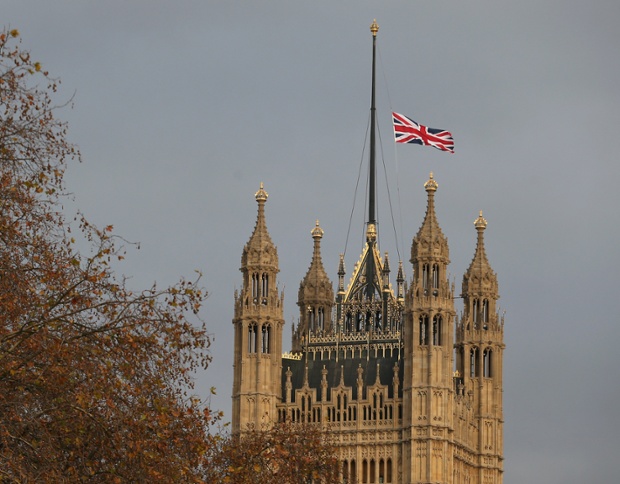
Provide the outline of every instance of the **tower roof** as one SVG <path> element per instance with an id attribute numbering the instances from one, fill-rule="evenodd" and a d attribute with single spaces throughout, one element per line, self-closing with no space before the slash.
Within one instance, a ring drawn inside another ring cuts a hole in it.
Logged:
<path id="1" fill-rule="evenodd" d="M 498 287 L 496 274 L 491 267 L 486 254 L 484 243 L 484 232 L 487 226 L 487 221 L 482 215 L 482 211 L 480 211 L 478 218 L 473 222 L 477 231 L 477 244 L 474 256 L 463 278 L 463 293 L 487 294 L 497 296 Z"/>
<path id="2" fill-rule="evenodd" d="M 431 172 L 428 180 L 424 185 L 428 195 L 427 202 L 427 208 L 424 220 L 418 232 L 413 240 L 411 255 L 411 261 L 422 259 L 435 259 L 439 258 L 448 264 L 449 260 L 449 252 L 447 240 L 440 227 L 435 213 L 434 200 L 434 195 L 438 188 L 438 185 Z"/>
<path id="3" fill-rule="evenodd" d="M 317 302 L 321 302 L 326 301 L 332 303 L 334 296 L 332 284 L 324 268 L 322 261 L 320 243 L 324 233 L 317 220 L 315 226 L 311 232 L 314 242 L 314 249 L 311 264 L 304 278 L 300 284 L 299 295 L 299 304 L 305 304 L 310 300 Z"/>
<path id="4" fill-rule="evenodd" d="M 267 228 L 265 216 L 265 204 L 268 198 L 268 194 L 264 189 L 262 181 L 260 187 L 255 196 L 258 206 L 258 210 L 256 222 L 252 235 L 244 247 L 242 257 L 242 268 L 252 266 L 262 267 L 269 266 L 278 270 L 278 263 L 277 248 L 273 243 Z"/>

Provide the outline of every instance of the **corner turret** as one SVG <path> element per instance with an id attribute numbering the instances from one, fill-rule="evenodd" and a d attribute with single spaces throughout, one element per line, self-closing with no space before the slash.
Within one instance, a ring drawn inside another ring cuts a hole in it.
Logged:
<path id="1" fill-rule="evenodd" d="M 334 293 L 332 284 L 324 268 L 322 261 L 320 244 L 324 233 L 317 220 L 314 229 L 310 232 L 315 242 L 311 264 L 304 278 L 301 282 L 298 294 L 298 305 L 300 309 L 300 318 L 299 323 L 293 335 L 292 352 L 300 352 L 304 335 L 311 334 L 318 335 L 331 332 L 333 328 L 332 319 L 332 309 L 334 305 Z"/>

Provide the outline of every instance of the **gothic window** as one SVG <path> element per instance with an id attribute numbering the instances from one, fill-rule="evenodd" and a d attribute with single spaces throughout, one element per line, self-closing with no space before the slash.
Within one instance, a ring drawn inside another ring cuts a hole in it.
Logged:
<path id="1" fill-rule="evenodd" d="M 319 331 L 323 331 L 324 329 L 324 309 L 323 307 L 319 307 L 318 310 L 318 329 Z"/>
<path id="2" fill-rule="evenodd" d="M 484 350 L 483 355 L 483 376 L 489 379 L 492 375 L 492 349 L 488 348 Z"/>
<path id="3" fill-rule="evenodd" d="M 308 323 L 308 327 L 310 331 L 310 332 L 314 332 L 316 330 L 315 325 L 315 319 L 316 321 L 314 308 L 310 306 L 308 306 L 308 319 L 309 317 Z"/>
<path id="4" fill-rule="evenodd" d="M 349 312 L 346 313 L 345 322 L 345 332 L 350 332 L 352 329 L 352 320 L 351 313 Z"/>
<path id="5" fill-rule="evenodd" d="M 426 296 L 426 291 L 428 290 L 429 276 L 429 265 L 427 264 L 423 264 L 422 269 L 422 285 Z"/>
<path id="6" fill-rule="evenodd" d="M 478 329 L 479 317 L 480 307 L 479 300 L 474 298 L 473 303 L 473 315 L 474 329 Z"/>
<path id="7" fill-rule="evenodd" d="M 382 329 L 382 315 L 381 311 L 377 311 L 375 315 L 375 329 L 379 331 Z"/>
<path id="8" fill-rule="evenodd" d="M 435 315 L 433 318 L 432 336 L 433 340 L 433 345 L 438 346 L 442 344 L 441 338 L 442 326 L 442 317 L 439 315 Z"/>
<path id="9" fill-rule="evenodd" d="M 356 316 L 356 331 L 359 332 L 363 331 L 364 322 L 363 319 L 362 315 L 360 313 L 356 313 L 355 318 Z"/>
<path id="10" fill-rule="evenodd" d="M 262 326 L 262 353 L 266 354 L 270 353 L 270 337 L 271 329 L 270 325 L 267 325 L 267 324 Z"/>
<path id="11" fill-rule="evenodd" d="M 388 458 L 386 464 L 386 483 L 392 483 L 392 462 L 390 458 Z"/>
<path id="12" fill-rule="evenodd" d="M 429 340 L 428 329 L 429 331 L 428 324 L 428 316 L 426 315 L 421 315 L 419 321 L 420 346 L 421 345 L 428 345 Z"/>
<path id="13" fill-rule="evenodd" d="M 379 483 L 381 483 L 385 482 L 385 463 L 383 459 L 380 459 L 379 464 Z"/>
<path id="14" fill-rule="evenodd" d="M 439 287 L 439 265 L 437 264 L 433 264 L 432 269 L 432 288 L 434 289 L 438 289 Z"/>
<path id="15" fill-rule="evenodd" d="M 248 353 L 252 354 L 257 352 L 257 327 L 256 323 L 250 323 L 249 327 L 248 328 Z"/>
<path id="16" fill-rule="evenodd" d="M 253 302 L 256 303 L 258 302 L 259 292 L 259 278 L 257 273 L 253 273 L 252 276 L 252 294 Z"/>
<path id="17" fill-rule="evenodd" d="M 350 465 L 350 470 L 351 482 L 356 484 L 357 480 L 356 461 L 353 459 L 352 458 Z"/>
<path id="18" fill-rule="evenodd" d="M 368 483 L 368 463 L 366 459 L 364 459 L 362 463 L 362 483 Z"/>
<path id="19" fill-rule="evenodd" d="M 483 301 L 482 316 L 482 320 L 485 324 L 483 325 L 484 329 L 487 329 L 487 324 L 489 320 L 489 303 L 488 299 L 484 299 Z"/>
<path id="20" fill-rule="evenodd" d="M 348 464 L 347 460 L 344 460 L 342 466 L 342 472 L 343 482 L 344 484 L 348 484 L 349 482 Z"/>
<path id="21" fill-rule="evenodd" d="M 263 273 L 262 276 L 262 286 L 261 290 L 262 300 L 262 304 L 265 305 L 267 304 L 267 299 L 269 287 L 269 277 L 267 273 Z"/>
<path id="22" fill-rule="evenodd" d="M 370 463 L 370 483 L 373 484 L 377 481 L 375 481 L 376 469 L 375 460 L 371 458 Z"/>
<path id="23" fill-rule="evenodd" d="M 479 370 L 477 366 L 478 358 L 478 349 L 477 347 L 473 347 L 470 351 L 470 377 L 475 377 L 479 376 Z"/>

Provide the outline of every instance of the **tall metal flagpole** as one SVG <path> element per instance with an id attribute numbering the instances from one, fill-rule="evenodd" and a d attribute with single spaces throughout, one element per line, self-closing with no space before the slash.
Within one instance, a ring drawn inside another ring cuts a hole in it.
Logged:
<path id="1" fill-rule="evenodd" d="M 372 72 L 371 103 L 371 123 L 370 142 L 369 185 L 369 213 L 368 224 L 376 224 L 375 205 L 375 196 L 376 192 L 375 183 L 375 149 L 375 125 L 376 121 L 375 96 L 375 76 L 376 54 L 376 38 L 379 28 L 375 19 L 370 27 L 373 38 Z"/>
<path id="2" fill-rule="evenodd" d="M 366 294 L 369 300 L 374 299 L 375 293 L 375 289 L 374 284 L 377 270 L 373 254 L 377 236 L 375 205 L 376 205 L 375 198 L 376 193 L 375 180 L 375 150 L 376 113 L 375 104 L 375 76 L 376 54 L 376 36 L 379 29 L 375 19 L 370 27 L 373 39 L 372 77 L 371 100 L 371 121 L 370 144 L 369 181 L 369 205 L 368 222 L 366 236 L 369 252 L 366 263 Z"/>

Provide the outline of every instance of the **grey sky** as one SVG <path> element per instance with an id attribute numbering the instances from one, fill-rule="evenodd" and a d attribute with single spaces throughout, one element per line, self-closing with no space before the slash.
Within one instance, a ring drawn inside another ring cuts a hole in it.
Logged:
<path id="1" fill-rule="evenodd" d="M 620 393 L 620 318 L 611 305 L 618 293 L 620 219 L 619 168 L 616 141 L 620 120 L 620 1 L 421 2 L 415 1 L 188 1 L 80 2 L 6 1 L 2 9 L 2 24 L 21 30 L 24 46 L 63 82 L 59 100 L 75 94 L 74 107 L 59 114 L 70 122 L 70 138 L 81 147 L 85 163 L 70 167 L 67 180 L 79 207 L 98 225 L 113 224 L 119 234 L 142 244 L 118 270 L 132 276 L 131 285 L 168 284 L 198 268 L 211 295 L 202 314 L 215 338 L 214 362 L 198 382 L 202 392 L 215 385 L 219 393 L 212 403 L 231 416 L 233 291 L 241 285 L 240 255 L 255 222 L 256 206 L 253 196 L 262 180 L 268 193 L 267 224 L 280 256 L 279 286 L 285 290 L 285 349 L 290 346 L 290 323 L 297 316 L 296 295 L 313 253 L 310 232 L 317 217 L 325 231 L 322 260 L 334 281 L 340 252 L 344 250 L 357 173 L 364 146 L 370 99 L 371 22 L 375 17 L 380 26 L 377 101 L 382 151 L 389 179 L 399 236 L 398 247 L 410 279 L 409 252 L 412 238 L 423 219 L 426 195 L 422 185 L 432 170 L 440 186 L 435 200 L 439 221 L 450 242 L 453 276 L 458 287 L 474 252 L 476 235 L 472 223 L 481 208 L 489 224 L 485 236 L 488 257 L 499 278 L 502 310 L 506 310 L 505 357 L 505 484 L 616 482 L 620 440 L 617 404 Z M 432 127 L 448 129 L 455 135 L 456 155 L 417 146 L 393 146 L 389 114 L 392 108 Z M 398 257 L 381 167 L 379 214 L 382 251 L 388 250 L 395 269 Z M 364 194 L 359 194 L 345 261 L 349 275 L 361 251 Z"/>

